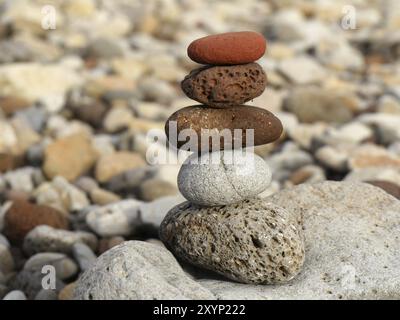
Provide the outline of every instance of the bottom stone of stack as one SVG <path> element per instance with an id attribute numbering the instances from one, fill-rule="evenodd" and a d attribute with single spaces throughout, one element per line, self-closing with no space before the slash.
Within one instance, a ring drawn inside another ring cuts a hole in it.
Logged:
<path id="1" fill-rule="evenodd" d="M 296 276 L 300 271 L 304 261 L 304 240 L 302 226 L 302 217 L 293 215 L 281 207 L 257 198 L 253 198 L 232 205 L 206 208 L 197 206 L 189 202 L 185 202 L 171 209 L 164 219 L 160 227 L 160 238 L 169 249 L 179 258 L 196 266 L 213 271 L 233 280 L 244 283 L 263 284 L 274 284 L 287 282 Z"/>

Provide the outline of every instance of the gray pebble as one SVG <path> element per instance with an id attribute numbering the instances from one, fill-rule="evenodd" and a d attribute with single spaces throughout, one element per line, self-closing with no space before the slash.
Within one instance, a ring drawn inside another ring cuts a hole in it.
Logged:
<path id="1" fill-rule="evenodd" d="M 198 206 L 185 202 L 172 209 L 165 218 L 160 227 L 160 237 L 163 242 L 175 255 L 192 264 L 218 273 L 228 278 L 245 283 L 264 284 L 283 283 L 289 281 L 299 273 L 304 261 L 304 243 L 302 227 L 302 217 L 261 199 L 251 199 L 233 205 L 207 208 Z"/>
<path id="2" fill-rule="evenodd" d="M 250 152 L 244 153 L 240 151 L 227 151 L 215 152 L 204 154 L 199 157 L 195 154 L 190 155 L 181 168 L 178 175 L 178 187 L 183 196 L 192 203 L 200 205 L 209 206 L 227 205 L 238 202 L 245 199 L 254 197 L 266 189 L 269 185 L 271 181 L 271 172 L 268 166 L 262 158 Z"/>
<path id="3" fill-rule="evenodd" d="M 35 297 L 34 300 L 58 300 L 58 296 L 56 291 L 55 290 L 47 289 L 43 289 L 39 291 Z"/>
<path id="4" fill-rule="evenodd" d="M 14 270 L 14 260 L 8 247 L 2 244 L 0 244 L 0 271 L 5 274 L 7 274 Z"/>
<path id="5" fill-rule="evenodd" d="M 51 265 L 55 267 L 56 274 L 58 278 L 62 280 L 67 279 L 75 275 L 78 271 L 78 267 L 76 263 L 70 258 L 66 255 L 61 253 L 43 252 L 45 253 L 38 253 L 29 258 L 24 265 L 24 269 L 28 269 L 32 270 L 35 269 L 42 270 L 42 267 L 46 265 Z"/>
<path id="6" fill-rule="evenodd" d="M 77 283 L 75 290 L 75 299 L 92 300 L 113 299 L 127 300 L 182 299 L 213 299 L 214 297 L 210 292 L 188 277 L 184 272 L 171 253 L 160 246 L 140 241 L 127 241 L 109 250 L 99 257 L 94 265 L 81 276 Z"/>
<path id="7" fill-rule="evenodd" d="M 86 223 L 91 229 L 102 237 L 115 236 L 126 236 L 132 234 L 140 222 L 139 219 L 139 210 L 140 202 L 135 200 L 126 200 L 95 208 L 86 215 Z"/>
<path id="8" fill-rule="evenodd" d="M 0 299 L 1 299 L 6 295 L 9 290 L 7 286 L 0 283 Z"/>
<path id="9" fill-rule="evenodd" d="M 22 291 L 18 290 L 14 290 L 10 292 L 2 299 L 5 300 L 27 300 L 27 298 L 25 294 Z"/>
<path id="10" fill-rule="evenodd" d="M 81 243 L 75 243 L 72 248 L 72 253 L 74 257 L 74 259 L 78 262 L 79 266 L 82 271 L 85 271 L 91 267 L 94 263 L 96 259 L 96 256 L 91 248 L 85 244 Z"/>
<path id="11" fill-rule="evenodd" d="M 37 132 L 40 132 L 45 124 L 48 118 L 48 115 L 46 111 L 43 107 L 34 106 L 17 112 L 17 117 L 23 118 L 30 126 L 31 128 Z"/>
<path id="12" fill-rule="evenodd" d="M 73 244 L 77 242 L 84 242 L 94 249 L 97 247 L 97 239 L 95 235 L 91 233 L 82 231 L 72 231 L 57 229 L 44 225 L 36 227 L 25 236 L 23 247 L 25 252 L 30 255 L 40 252 L 50 252 L 71 253 Z"/>
<path id="13" fill-rule="evenodd" d="M 34 269 L 34 270 L 24 269 L 9 280 L 9 285 L 12 290 L 22 290 L 26 295 L 30 299 L 34 299 L 39 292 L 43 289 L 43 284 L 42 282 L 45 276 L 46 276 L 50 273 L 46 272 L 42 273 L 41 270 Z M 54 290 L 58 292 L 60 290 L 64 287 L 64 283 L 56 277 L 55 280 L 55 288 Z"/>

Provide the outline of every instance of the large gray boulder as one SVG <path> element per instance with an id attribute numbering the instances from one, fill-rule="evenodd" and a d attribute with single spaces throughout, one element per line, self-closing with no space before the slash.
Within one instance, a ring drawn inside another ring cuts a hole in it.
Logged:
<path id="1" fill-rule="evenodd" d="M 259 286 L 240 284 L 234 282 L 208 279 L 199 280 L 201 284 L 209 289 L 220 299 L 400 299 L 400 201 L 378 188 L 368 184 L 356 182 L 328 182 L 300 185 L 280 192 L 266 199 L 294 213 L 304 214 L 304 219 L 306 258 L 301 273 L 288 284 Z"/>
<path id="2" fill-rule="evenodd" d="M 215 298 L 212 293 L 190 278 L 182 269 L 171 253 L 162 247 L 154 244 L 140 241 L 127 241 L 109 250 L 99 257 L 93 266 L 85 272 L 78 281 L 74 293 L 75 299 L 94 300 L 106 300 L 175 299 L 211 299 Z"/>

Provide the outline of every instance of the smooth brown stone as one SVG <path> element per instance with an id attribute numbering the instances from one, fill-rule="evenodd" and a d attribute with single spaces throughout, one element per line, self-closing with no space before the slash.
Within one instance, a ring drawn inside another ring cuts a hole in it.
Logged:
<path id="1" fill-rule="evenodd" d="M 242 142 L 239 146 L 233 145 L 233 147 L 247 147 L 252 145 L 246 145 L 246 129 L 254 129 L 254 146 L 270 143 L 278 139 L 282 132 L 282 125 L 279 119 L 270 112 L 265 109 L 246 105 L 229 107 L 221 109 L 214 108 L 210 108 L 200 105 L 196 105 L 183 108 L 172 114 L 167 121 L 165 127 L 166 134 L 171 144 L 180 148 L 190 139 L 188 138 L 184 141 L 170 141 L 170 121 L 176 121 L 177 129 L 177 137 L 183 129 L 193 129 L 197 135 L 198 139 L 198 145 L 203 150 L 208 145 L 211 152 L 212 143 L 211 139 L 201 139 L 201 129 L 213 129 L 219 132 L 225 129 L 229 130 L 234 141 L 233 129 L 243 129 L 241 136 Z M 220 143 L 220 150 L 224 150 L 223 139 L 221 136 Z"/>
<path id="2" fill-rule="evenodd" d="M 217 107 L 225 107 L 243 104 L 261 95 L 265 89 L 267 82 L 266 76 L 261 66 L 256 63 L 249 63 L 249 64 L 230 66 L 211 66 L 204 67 L 194 70 L 188 75 L 184 79 L 181 84 L 182 89 L 188 97 L 208 106 Z"/>
<path id="3" fill-rule="evenodd" d="M 391 195 L 398 199 L 400 199 L 400 185 L 388 181 L 380 180 L 373 180 L 369 181 L 366 181 L 366 182 L 382 189 Z"/>
<path id="4" fill-rule="evenodd" d="M 230 65 L 250 63 L 256 61 L 264 55 L 266 48 L 266 40 L 260 33 L 248 31 L 244 31 L 242 32 L 231 32 L 207 36 L 196 40 L 191 43 L 188 48 L 187 51 L 189 58 L 196 62 L 201 64 L 220 65 Z"/>
<path id="5" fill-rule="evenodd" d="M 23 200 L 15 200 L 12 205 L 5 214 L 4 219 L 4 227 L 5 233 L 10 240 L 17 242 L 21 242 L 27 233 L 39 225 L 48 225 L 60 229 L 68 229 L 68 221 L 61 212 L 51 207 L 33 204 Z"/>

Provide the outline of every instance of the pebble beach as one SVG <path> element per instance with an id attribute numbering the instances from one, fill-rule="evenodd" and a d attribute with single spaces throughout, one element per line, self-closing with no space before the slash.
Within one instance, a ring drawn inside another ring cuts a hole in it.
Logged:
<path id="1" fill-rule="evenodd" d="M 213 300 L 354 299 L 400 299 L 400 55 L 400 4 L 397 0 L 331 1 L 284 1 L 90 0 L 52 1 L 0 0 L 0 300 L 156 300 L 207 299 Z M 210 145 L 199 140 L 193 153 L 185 151 L 183 141 L 173 141 L 172 122 L 179 133 L 190 128 L 197 134 L 203 129 L 254 129 L 252 151 L 247 150 L 244 140 L 230 149 L 224 144 L 208 154 L 197 150 Z M 207 157 L 217 160 L 217 164 L 203 165 L 190 163 Z M 224 155 L 240 163 L 224 163 Z M 241 157 L 232 150 L 243 150 Z"/>

